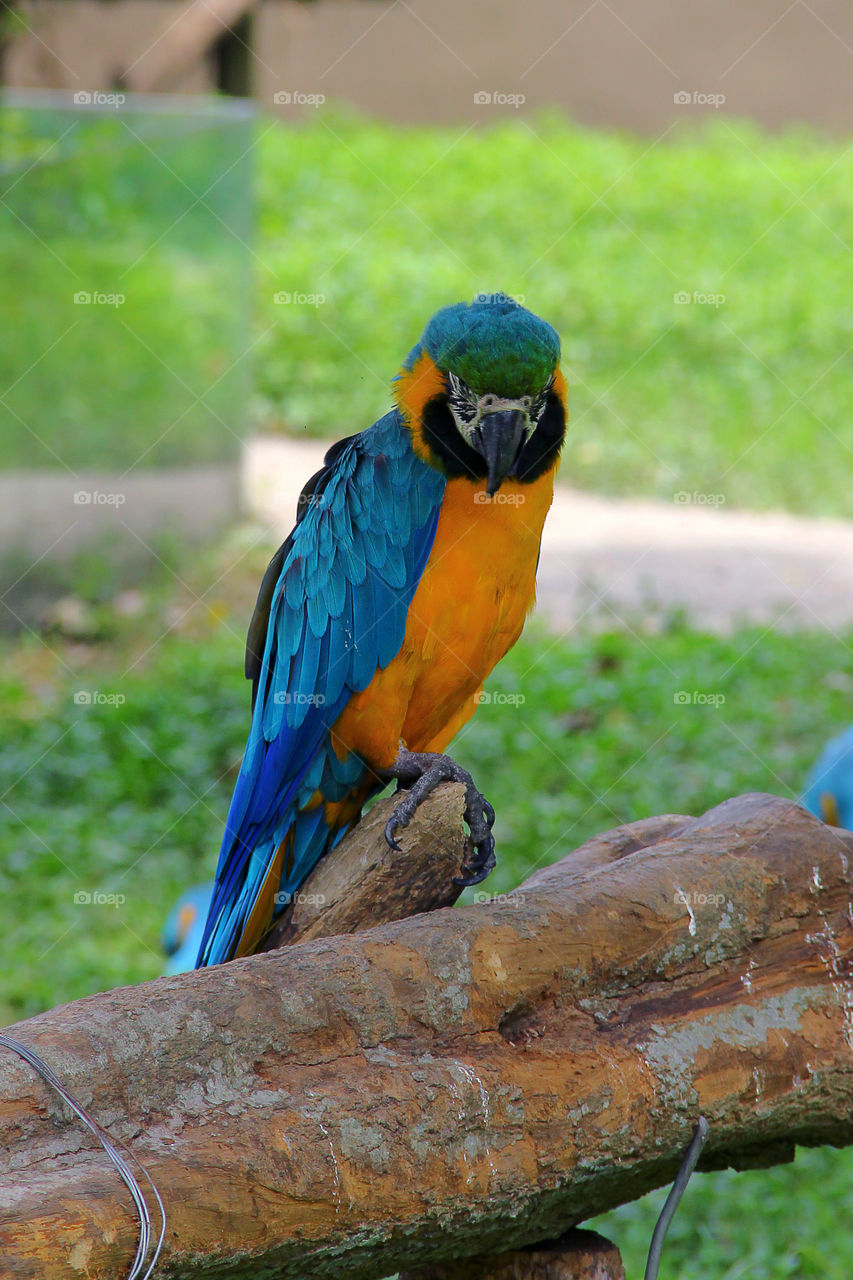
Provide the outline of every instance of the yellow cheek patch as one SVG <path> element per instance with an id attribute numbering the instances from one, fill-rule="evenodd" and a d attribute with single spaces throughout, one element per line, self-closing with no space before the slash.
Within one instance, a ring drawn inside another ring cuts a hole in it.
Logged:
<path id="1" fill-rule="evenodd" d="M 415 451 L 423 460 L 429 461 L 431 457 L 430 449 L 423 438 L 421 425 L 426 404 L 432 399 L 445 391 L 445 378 L 429 355 L 424 351 L 418 358 L 411 369 L 402 368 L 392 384 L 392 393 L 410 431 Z"/>
<path id="2" fill-rule="evenodd" d="M 557 395 L 566 410 L 566 416 L 568 420 L 567 404 L 568 386 L 566 379 L 558 364 L 553 376 L 553 389 Z"/>

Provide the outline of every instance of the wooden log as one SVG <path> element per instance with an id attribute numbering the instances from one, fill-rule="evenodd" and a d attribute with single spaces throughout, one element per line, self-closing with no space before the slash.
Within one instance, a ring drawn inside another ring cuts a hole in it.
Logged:
<path id="1" fill-rule="evenodd" d="M 404 833 L 404 856 L 391 851 L 384 838 L 384 826 L 394 805 L 393 796 L 374 806 L 336 849 L 334 857 L 321 861 L 308 877 L 295 902 L 283 911 L 261 948 L 265 951 L 315 938 L 355 932 L 455 904 L 463 889 L 453 882 L 473 850 L 464 826 L 465 789 L 461 784 L 444 783 L 435 790 L 428 806 Z M 620 857 L 659 841 L 694 820 L 682 815 L 666 815 L 629 824 L 592 839 L 563 859 L 561 876 L 585 874 Z M 487 884 L 477 890 L 485 900 L 491 896 Z M 539 874 L 548 882 L 548 868 Z"/>
<path id="2" fill-rule="evenodd" d="M 853 1141 L 853 930 L 850 920 L 852 835 L 827 828 L 795 805 L 772 796 L 750 796 L 727 802 L 697 820 L 668 819 L 657 843 L 637 848 L 629 827 L 536 874 L 503 900 L 417 916 L 355 934 L 315 939 L 226 965 L 88 998 L 31 1019 L 9 1031 L 36 1049 L 105 1128 L 132 1147 L 161 1189 L 170 1216 L 161 1277 L 373 1277 L 534 1244 L 671 1179 L 700 1110 L 712 1129 L 700 1168 L 790 1159 L 795 1145 Z M 51 1280 L 74 1273 L 123 1278 L 136 1242 L 127 1196 L 100 1152 L 24 1063 L 0 1056 L 0 1215 L 4 1264 L 10 1274 Z"/>
<path id="3" fill-rule="evenodd" d="M 471 848 L 463 823 L 465 792 L 461 784 L 442 784 L 431 797 L 428 827 L 422 815 L 406 832 L 402 856 L 391 850 L 384 838 L 384 825 L 394 804 L 393 796 L 374 806 L 336 849 L 333 857 L 321 861 L 306 880 L 295 902 L 286 908 L 268 936 L 262 950 L 270 950 L 299 941 L 359 931 L 455 903 L 463 890 L 453 882 Z"/>
<path id="4" fill-rule="evenodd" d="M 625 1272 L 618 1249 L 594 1231 L 573 1229 L 554 1241 L 490 1256 L 442 1264 L 400 1274 L 399 1280 L 625 1280 Z"/>

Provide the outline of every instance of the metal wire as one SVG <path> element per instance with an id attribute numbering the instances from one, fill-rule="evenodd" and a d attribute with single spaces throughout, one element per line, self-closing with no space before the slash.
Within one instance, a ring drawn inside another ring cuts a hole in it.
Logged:
<path id="1" fill-rule="evenodd" d="M 669 1194 L 657 1222 L 653 1233 L 643 1280 L 657 1280 L 662 1251 L 668 1230 L 690 1178 L 695 1168 L 709 1133 L 708 1123 L 704 1117 L 700 1116 L 692 1139 L 687 1149 Z"/>
<path id="2" fill-rule="evenodd" d="M 100 1143 L 131 1194 L 139 1220 L 139 1237 L 133 1262 L 127 1280 L 149 1280 L 162 1250 L 166 1227 L 166 1214 L 162 1199 L 153 1181 L 144 1166 L 137 1160 L 139 1167 L 150 1187 L 159 1209 L 161 1225 L 151 1261 L 143 1272 L 151 1246 L 152 1224 L 150 1213 L 140 1185 L 127 1162 L 104 1132 L 65 1088 L 51 1069 L 37 1053 L 24 1044 L 10 1037 L 0 1035 L 0 1044 L 24 1058 L 62 1098 L 71 1110 Z"/>

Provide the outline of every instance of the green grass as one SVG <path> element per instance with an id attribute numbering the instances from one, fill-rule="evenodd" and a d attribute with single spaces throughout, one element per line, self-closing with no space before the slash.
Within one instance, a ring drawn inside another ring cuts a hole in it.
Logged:
<path id="1" fill-rule="evenodd" d="M 195 567 L 185 593 L 151 591 L 137 616 L 122 619 L 106 605 L 95 606 L 88 637 L 71 641 L 54 634 L 1 642 L 0 691 L 7 713 L 0 755 L 0 922 L 14 966 L 0 977 L 0 1020 L 18 1018 L 91 992 L 157 975 L 161 967 L 158 932 L 181 890 L 210 876 L 248 721 L 247 687 L 241 676 L 242 624 L 265 552 L 238 540 Z M 676 620 L 661 630 L 637 624 L 637 635 L 585 633 L 565 641 L 533 628 L 489 681 L 487 701 L 457 741 L 455 752 L 498 803 L 499 864 L 488 887 L 503 890 L 593 834 L 626 821 L 665 811 L 700 812 L 735 792 L 753 789 L 796 795 L 822 742 L 848 722 L 853 672 L 850 637 L 746 631 L 725 639 L 692 633 Z M 853 1171 L 853 1152 L 801 1152 L 795 1165 L 766 1172 L 697 1176 L 673 1228 L 662 1275 L 759 1280 L 841 1280 L 853 1269 L 853 1235 L 843 1218 Z M 607 1215 L 596 1225 L 623 1248 L 629 1276 L 639 1276 L 662 1191 Z M 123 896 L 118 905 L 74 902 L 80 892 Z M 675 702 L 680 691 L 715 695 L 719 705 Z M 201 604 L 193 593 L 237 563 Z M 73 698 L 80 690 L 102 698 L 83 706 Z"/>
<path id="2" fill-rule="evenodd" d="M 671 496 L 680 491 L 720 494 L 730 505 L 849 515 L 853 449 L 849 351 L 853 338 L 853 154 L 844 141 L 825 141 L 803 130 L 771 137 L 748 125 L 719 120 L 703 132 L 677 127 L 661 141 L 580 129 L 555 115 L 473 128 L 404 129 L 331 113 L 295 130 L 271 124 L 260 142 L 259 320 L 257 422 L 278 422 L 291 431 L 339 435 L 368 424 L 388 405 L 387 383 L 435 307 L 484 290 L 504 289 L 553 322 L 562 333 L 573 420 L 562 475 L 572 483 L 609 493 Z M 322 305 L 274 305 L 275 290 L 325 296 Z M 726 295 L 720 305 L 673 302 L 681 292 Z"/>
<path id="3" fill-rule="evenodd" d="M 853 1228 L 849 1226 L 847 1210 L 853 1178 L 853 1148 L 798 1150 L 794 1164 L 740 1174 L 732 1171 L 694 1176 L 670 1230 L 661 1265 L 661 1280 L 848 1280 L 853 1268 Z M 640 1280 L 654 1223 L 668 1192 L 662 1188 L 636 1202 L 621 1207 L 588 1224 L 619 1245 L 629 1280 Z"/>

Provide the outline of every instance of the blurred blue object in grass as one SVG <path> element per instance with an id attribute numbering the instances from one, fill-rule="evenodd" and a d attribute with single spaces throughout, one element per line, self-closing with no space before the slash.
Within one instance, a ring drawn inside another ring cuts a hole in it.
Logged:
<path id="1" fill-rule="evenodd" d="M 161 941 L 163 950 L 169 958 L 163 973 L 170 975 L 192 970 L 198 953 L 205 921 L 208 913 L 212 892 L 212 884 L 195 886 L 184 893 L 173 908 L 164 926 Z"/>
<path id="2" fill-rule="evenodd" d="M 830 825 L 853 830 L 853 725 L 828 743 L 810 772 L 803 802 L 810 811 Z"/>

